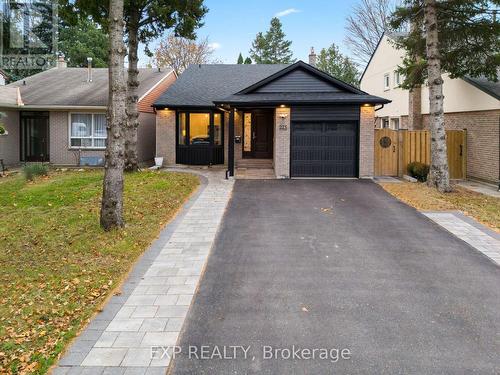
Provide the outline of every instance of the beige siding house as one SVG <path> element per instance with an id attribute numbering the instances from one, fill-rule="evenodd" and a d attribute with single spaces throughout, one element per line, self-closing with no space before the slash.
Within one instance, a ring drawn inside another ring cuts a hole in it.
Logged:
<path id="1" fill-rule="evenodd" d="M 500 83 L 490 82 L 481 78 L 452 79 L 445 73 L 443 90 L 444 96 L 445 127 L 450 130 L 467 130 L 467 177 L 492 182 L 497 182 L 499 177 L 499 138 L 500 116 Z M 376 111 L 376 126 L 394 129 L 403 129 L 416 130 L 428 128 L 429 114 L 429 94 L 428 87 L 424 85 L 421 89 L 410 92 L 399 87 L 401 79 L 396 71 L 404 57 L 404 51 L 396 49 L 390 40 L 395 37 L 387 34 L 382 37 L 376 50 L 372 56 L 360 80 L 360 86 L 362 90 L 390 99 L 391 103 Z"/>
<path id="2" fill-rule="evenodd" d="M 224 64 L 192 65 L 179 78 L 154 104 L 157 112 L 156 123 L 156 156 L 163 157 L 163 164 L 226 165 L 228 174 L 249 173 L 249 170 L 266 170 L 269 177 L 280 178 L 321 177 L 345 177 L 352 178 L 373 176 L 374 109 L 377 104 L 390 103 L 387 99 L 371 95 L 322 72 L 309 64 L 300 61 L 292 65 L 269 64 L 234 65 Z"/>
<path id="3" fill-rule="evenodd" d="M 2 120 L 9 135 L 0 137 L 0 158 L 6 166 L 15 165 L 25 162 L 49 162 L 55 165 L 68 166 L 91 165 L 102 165 L 106 140 L 106 109 L 108 97 L 108 70 L 100 68 L 89 69 L 85 68 L 67 68 L 63 65 L 26 78 L 3 87 L 0 91 L 0 109 L 6 116 Z M 160 71 L 156 69 L 139 69 L 139 111 L 138 148 L 139 160 L 144 163 L 153 160 L 155 152 L 155 115 L 151 103 L 176 80 L 174 71 Z"/>

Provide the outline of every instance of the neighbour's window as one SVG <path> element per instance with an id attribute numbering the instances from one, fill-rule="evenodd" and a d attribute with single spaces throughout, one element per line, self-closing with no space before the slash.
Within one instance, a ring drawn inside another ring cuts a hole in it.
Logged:
<path id="1" fill-rule="evenodd" d="M 382 128 L 389 128 L 389 119 L 385 118 L 382 121 Z"/>
<path id="2" fill-rule="evenodd" d="M 388 90 L 390 87 L 390 78 L 388 73 L 387 73 L 385 74 L 384 75 L 384 90 Z"/>
<path id="3" fill-rule="evenodd" d="M 201 146 L 210 145 L 221 146 L 223 143 L 223 121 L 221 113 L 213 113 L 185 112 L 179 112 L 178 119 L 178 145 L 186 145 Z"/>
<path id="4" fill-rule="evenodd" d="M 399 118 L 395 118 L 391 119 L 391 128 L 395 130 L 399 130 Z"/>
<path id="5" fill-rule="evenodd" d="M 70 146 L 76 148 L 105 148 L 107 135 L 106 128 L 106 114 L 72 113 L 70 123 Z"/>
<path id="6" fill-rule="evenodd" d="M 401 82 L 401 76 L 399 72 L 398 71 L 394 71 L 394 87 L 396 88 L 400 86 Z"/>

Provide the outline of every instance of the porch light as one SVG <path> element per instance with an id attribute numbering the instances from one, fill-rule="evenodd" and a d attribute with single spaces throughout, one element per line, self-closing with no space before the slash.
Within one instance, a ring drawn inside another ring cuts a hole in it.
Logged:
<path id="1" fill-rule="evenodd" d="M 280 108 L 285 108 L 285 106 L 286 105 L 282 104 L 281 103 Z"/>
<path id="2" fill-rule="evenodd" d="M 366 103 L 362 105 L 365 107 L 369 107 L 372 105 L 370 104 Z"/>

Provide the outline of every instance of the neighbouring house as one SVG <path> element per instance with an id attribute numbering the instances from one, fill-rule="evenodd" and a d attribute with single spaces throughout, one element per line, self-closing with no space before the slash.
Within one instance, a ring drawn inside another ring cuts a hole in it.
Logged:
<path id="1" fill-rule="evenodd" d="M 68 68 L 60 60 L 57 67 L 34 75 L 13 83 L 0 87 L 0 111 L 7 116 L 1 119 L 9 135 L 0 137 L 0 157 L 6 165 L 17 165 L 24 162 L 49 162 L 55 165 L 67 166 L 88 165 L 102 165 L 106 141 L 106 111 L 108 100 L 108 68 Z M 139 110 L 138 147 L 138 155 L 141 163 L 153 160 L 155 152 L 155 115 L 152 104 L 177 78 L 172 70 L 165 71 L 149 68 L 139 68 L 138 104 Z"/>
<path id="2" fill-rule="evenodd" d="M 178 79 L 154 104 L 157 113 L 156 126 L 156 155 L 164 158 L 164 164 L 177 164 L 205 165 L 226 164 L 230 175 L 234 175 L 235 168 L 263 167 L 272 168 L 274 178 L 309 177 L 369 177 L 373 175 L 374 105 L 389 103 L 386 99 L 368 94 L 321 71 L 309 64 L 300 61 L 291 65 L 259 64 L 221 64 L 191 65 Z"/>
<path id="3" fill-rule="evenodd" d="M 492 82 L 482 78 L 475 78 L 451 79 L 447 74 L 443 74 L 444 112 L 445 126 L 447 130 L 467 130 L 467 177 L 490 182 L 498 182 L 499 174 L 500 82 Z M 428 87 L 424 84 L 420 89 L 406 90 L 399 87 L 402 80 L 396 69 L 401 65 L 405 54 L 404 50 L 397 50 L 391 41 L 399 34 L 385 34 L 381 39 L 362 76 L 360 82 L 361 89 L 388 98 L 392 102 L 376 112 L 376 123 L 378 128 L 383 128 L 417 130 L 428 129 L 429 123 L 429 94 Z"/>

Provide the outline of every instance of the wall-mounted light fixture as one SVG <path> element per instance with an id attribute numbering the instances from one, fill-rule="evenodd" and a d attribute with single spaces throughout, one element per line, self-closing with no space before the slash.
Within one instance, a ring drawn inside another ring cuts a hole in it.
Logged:
<path id="1" fill-rule="evenodd" d="M 288 114 L 286 113 L 280 113 L 279 116 L 280 120 L 279 127 L 280 130 L 287 130 L 287 129 L 288 123 L 287 125 L 286 119 L 288 116 Z"/>

